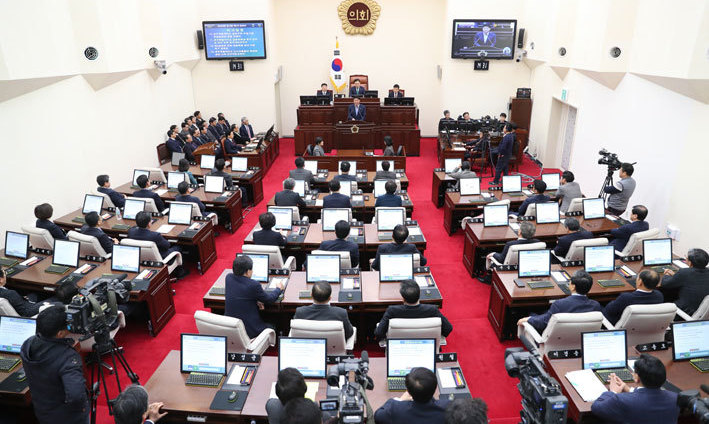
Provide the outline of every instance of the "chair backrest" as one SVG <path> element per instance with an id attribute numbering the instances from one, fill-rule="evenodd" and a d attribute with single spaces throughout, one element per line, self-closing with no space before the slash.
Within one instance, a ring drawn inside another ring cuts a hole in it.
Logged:
<path id="1" fill-rule="evenodd" d="M 0 315 L 13 316 L 19 316 L 19 315 L 7 299 L 3 298 L 0 298 Z"/>
<path id="2" fill-rule="evenodd" d="M 280 269 L 284 268 L 284 262 L 280 250 L 278 246 L 262 245 L 258 245 L 244 244 L 242 247 L 242 252 L 246 254 L 269 254 L 269 269 Z"/>
<path id="3" fill-rule="evenodd" d="M 396 156 L 403 156 L 403 152 L 404 148 L 403 144 L 401 145 L 399 145 L 396 151 Z"/>
<path id="4" fill-rule="evenodd" d="M 197 310 L 194 314 L 195 322 L 199 333 L 218 336 L 227 336 L 228 352 L 247 353 L 250 340 L 247 334 L 243 323 L 241 319 L 215 314 L 201 310 Z"/>
<path id="5" fill-rule="evenodd" d="M 327 355 L 346 355 L 346 343 L 344 330 L 342 321 L 329 321 L 307 320 L 301 319 L 292 319 L 290 322 L 290 328 L 289 337 L 308 338 L 327 338 Z"/>
<path id="6" fill-rule="evenodd" d="M 308 144 L 306 147 L 306 153 L 309 155 L 313 155 L 313 144 Z"/>
<path id="7" fill-rule="evenodd" d="M 126 238 L 120 241 L 121 245 L 140 247 L 140 261 L 155 261 L 162 262 L 163 259 L 157 246 L 155 242 L 142 240 L 138 240 Z"/>
<path id="8" fill-rule="evenodd" d="M 615 326 L 618 329 L 626 329 L 627 333 L 627 342 L 630 347 L 639 344 L 658 342 L 665 340 L 665 332 L 669 325 L 674 319 L 677 309 L 675 303 L 661 303 L 663 304 L 641 305 L 630 305 L 625 308 L 621 317 Z"/>
<path id="9" fill-rule="evenodd" d="M 709 294 L 703 300 L 697 309 L 692 316 L 692 320 L 705 320 L 709 319 Z"/>
<path id="10" fill-rule="evenodd" d="M 160 164 L 163 164 L 171 161 L 171 156 L 169 151 L 166 145 L 164 142 L 157 145 L 156 149 L 158 158 Z"/>
<path id="11" fill-rule="evenodd" d="M 319 250 L 315 250 L 311 253 L 314 255 L 330 255 L 337 254 L 340 256 L 341 268 L 346 269 L 352 268 L 351 262 L 350 251 L 333 251 Z"/>
<path id="12" fill-rule="evenodd" d="M 21 226 L 21 230 L 30 236 L 30 245 L 35 248 L 52 250 L 54 247 L 54 239 L 48 230 L 32 226 Z"/>
<path id="13" fill-rule="evenodd" d="M 97 195 L 103 197 L 103 204 L 104 208 L 106 208 L 110 207 L 115 208 L 115 206 L 110 197 L 106 194 L 99 191 L 95 188 L 92 190 L 92 194 Z"/>
<path id="14" fill-rule="evenodd" d="M 97 238 L 93 236 L 87 235 L 74 231 L 69 231 L 67 235 L 68 239 L 72 241 L 76 241 L 80 243 L 80 251 L 79 253 L 81 257 L 89 255 L 92 256 L 99 256 L 103 258 L 109 257 L 108 253 L 104 250 Z"/>
<path id="15" fill-rule="evenodd" d="M 547 326 L 541 336 L 543 353 L 558 350 L 577 349 L 581 349 L 581 332 L 600 331 L 603 319 L 603 314 L 597 310 L 593 312 L 575 313 L 558 313 L 552 315 Z"/>
<path id="16" fill-rule="evenodd" d="M 632 234 L 629 239 L 627 243 L 620 256 L 642 255 L 643 244 L 642 241 L 644 240 L 657 238 L 660 234 L 660 231 L 656 228 L 650 228 L 650 229 Z"/>
<path id="17" fill-rule="evenodd" d="M 141 200 L 145 202 L 145 206 L 144 211 L 149 212 L 155 212 L 155 213 L 159 212 L 155 203 L 154 199 L 150 198 L 136 197 L 126 197 L 126 199 L 128 199 Z"/>
<path id="18" fill-rule="evenodd" d="M 428 338 L 432 338 L 436 339 L 436 351 L 438 352 L 442 335 L 441 334 L 441 319 L 438 317 L 433 317 L 429 318 L 398 318 L 390 319 L 387 334 L 387 338 L 401 338 L 405 339 Z"/>
<path id="19" fill-rule="evenodd" d="M 503 199 L 505 200 L 501 200 L 493 202 L 488 203 L 488 205 L 508 205 L 508 207 L 511 203 L 510 199 Z"/>
<path id="20" fill-rule="evenodd" d="M 576 261 L 584 259 L 584 248 L 588 246 L 601 246 L 608 245 L 608 239 L 604 238 L 594 238 L 588 239 L 576 240 L 572 242 L 565 258 L 563 258 L 567 261 Z"/>
<path id="21" fill-rule="evenodd" d="M 143 168 L 138 168 L 150 171 L 149 177 L 149 181 L 160 181 L 163 183 L 167 183 L 167 180 L 165 174 L 162 169 L 153 167 L 145 167 Z"/>
<path id="22" fill-rule="evenodd" d="M 583 210 L 583 197 L 578 197 L 580 198 L 576 198 L 572 199 L 568 209 L 567 208 L 567 212 L 582 212 Z"/>
<path id="23" fill-rule="evenodd" d="M 524 216 L 536 216 L 536 204 L 534 203 L 530 203 L 527 208 Z"/>
<path id="24" fill-rule="evenodd" d="M 539 250 L 547 248 L 545 242 L 536 242 L 538 243 L 533 243 L 512 245 L 508 250 L 507 255 L 504 260 L 503 265 L 518 265 L 518 252 L 522 250 Z"/>
<path id="25" fill-rule="evenodd" d="M 360 81 L 360 85 L 366 90 L 368 90 L 368 77 L 369 76 L 360 74 L 358 75 L 350 75 L 349 81 L 349 85 L 351 88 L 354 84 L 354 79 L 359 79 Z"/>

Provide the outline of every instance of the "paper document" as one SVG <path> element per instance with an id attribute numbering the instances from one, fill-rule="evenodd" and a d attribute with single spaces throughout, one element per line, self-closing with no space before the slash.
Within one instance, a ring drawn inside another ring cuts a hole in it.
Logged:
<path id="1" fill-rule="evenodd" d="M 137 279 L 145 279 L 145 278 L 148 274 L 151 271 L 148 269 L 146 269 L 141 272 L 140 272 L 136 278 Z"/>
<path id="2" fill-rule="evenodd" d="M 354 290 L 354 285 L 355 279 L 351 277 L 345 277 L 347 278 L 342 278 L 341 287 L 342 290 Z"/>
<path id="3" fill-rule="evenodd" d="M 25 266 L 26 266 L 33 262 L 37 260 L 37 257 L 35 256 L 33 256 L 20 263 L 20 265 Z"/>
<path id="4" fill-rule="evenodd" d="M 314 401 L 319 387 L 319 382 L 306 382 L 307 389 L 304 397 L 313 401 Z M 276 382 L 273 382 L 271 388 L 269 398 L 278 398 L 275 392 Z"/>
<path id="5" fill-rule="evenodd" d="M 555 281 L 560 282 L 566 282 L 568 281 L 562 272 L 558 271 L 551 271 L 551 275 Z"/>
<path id="6" fill-rule="evenodd" d="M 241 379 L 246 368 L 247 367 L 239 366 L 234 366 L 233 370 L 232 370 L 226 383 L 228 385 L 241 385 Z M 274 384 L 274 391 L 275 389 L 275 382 Z"/>
<path id="7" fill-rule="evenodd" d="M 323 206 L 323 199 L 316 199 L 315 204 L 316 206 L 321 207 Z"/>
<path id="8" fill-rule="evenodd" d="M 168 189 L 158 189 L 160 190 L 156 190 L 156 195 L 157 193 L 160 197 L 161 196 L 168 192 Z"/>
<path id="9" fill-rule="evenodd" d="M 411 236 L 415 236 L 422 235 L 422 231 L 421 231 L 420 227 L 416 226 L 417 227 L 408 227 L 410 237 Z"/>
<path id="10" fill-rule="evenodd" d="M 173 225 L 167 224 L 163 224 L 156 230 L 157 232 L 162 234 L 166 234 L 173 230 L 175 226 Z"/>
<path id="11" fill-rule="evenodd" d="M 437 372 L 439 377 L 440 383 L 440 388 L 446 389 L 453 388 L 457 388 L 457 386 L 451 369 L 438 369 Z"/>
<path id="12" fill-rule="evenodd" d="M 415 276 L 414 278 L 416 283 L 422 288 L 427 288 L 428 286 L 428 279 L 424 276 Z"/>
<path id="13" fill-rule="evenodd" d="M 595 400 L 603 393 L 607 390 L 603 383 L 602 383 L 590 368 L 585 370 L 579 370 L 566 373 L 566 377 L 584 401 L 591 402 Z"/>
<path id="14" fill-rule="evenodd" d="M 674 260 L 673 263 L 676 266 L 680 268 L 688 268 L 689 266 L 684 262 L 680 260 Z"/>

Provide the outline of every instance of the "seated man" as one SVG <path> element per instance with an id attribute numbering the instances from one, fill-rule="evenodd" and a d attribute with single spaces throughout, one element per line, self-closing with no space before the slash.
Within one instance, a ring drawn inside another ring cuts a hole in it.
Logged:
<path id="1" fill-rule="evenodd" d="M 576 176 L 570 171 L 564 171 L 561 176 L 560 181 L 560 185 L 556 196 L 559 200 L 561 213 L 566 213 L 573 199 L 578 198 L 582 198 L 583 196 L 578 183 L 574 181 Z"/>
<path id="2" fill-rule="evenodd" d="M 365 121 L 366 117 L 366 106 L 361 103 L 359 98 L 355 97 L 353 100 L 353 104 L 348 106 L 348 113 L 347 120 Z"/>
<path id="3" fill-rule="evenodd" d="M 391 166 L 389 161 L 383 161 L 381 165 L 382 169 L 381 171 L 376 171 L 374 179 L 377 180 L 383 179 L 388 180 L 396 180 L 397 178 L 396 172 L 390 170 L 390 166 Z"/>
<path id="4" fill-rule="evenodd" d="M 433 318 L 437 317 L 441 319 L 441 332 L 442 336 L 446 337 L 453 331 L 453 326 L 448 320 L 440 311 L 436 305 L 422 304 L 419 303 L 420 295 L 420 286 L 413 280 L 405 280 L 401 282 L 399 292 L 403 299 L 404 305 L 392 305 L 387 308 L 381 320 L 378 324 L 374 332 L 375 337 L 380 340 L 386 338 L 390 319 L 399 318 Z"/>
<path id="5" fill-rule="evenodd" d="M 1 268 L 0 270 L 0 298 L 6 299 L 18 314 L 23 317 L 32 317 L 38 314 L 40 307 L 44 304 L 40 303 L 34 303 L 29 301 L 14 290 L 9 289 L 5 287 L 6 282 L 5 273 Z"/>
<path id="6" fill-rule="evenodd" d="M 618 297 L 607 304 L 603 309 L 603 313 L 606 318 L 611 324 L 615 325 L 622 315 L 627 306 L 637 304 L 656 304 L 663 303 L 664 297 L 662 293 L 655 289 L 658 285 L 660 281 L 659 275 L 653 270 L 644 270 L 638 274 L 636 281 L 636 290 L 633 292 L 627 292 L 621 293 Z"/>
<path id="7" fill-rule="evenodd" d="M 410 372 L 405 379 L 406 392 L 398 398 L 388 399 L 374 414 L 376 424 L 412 424 L 416 423 L 439 424 L 444 424 L 444 413 L 448 402 L 442 399 L 436 400 L 433 396 L 437 387 L 437 379 L 435 374 L 427 368 L 415 367 Z"/>
<path id="8" fill-rule="evenodd" d="M 61 228 L 50 220 L 53 214 L 53 209 L 51 205 L 47 203 L 43 203 L 34 208 L 34 214 L 37 219 L 35 225 L 38 228 L 46 229 L 55 240 L 66 240 L 66 234 Z"/>
<path id="9" fill-rule="evenodd" d="M 630 218 L 630 223 L 620 226 L 621 227 L 611 229 L 610 234 L 614 237 L 609 244 L 614 246 L 616 251 L 622 252 L 629 240 L 631 235 L 638 232 L 647 231 L 649 228 L 649 224 L 645 222 L 648 212 L 647 208 L 641 204 L 633 206 Z"/>
<path id="10" fill-rule="evenodd" d="M 351 203 L 349 197 L 339 193 L 341 186 L 338 180 L 332 179 L 328 184 L 330 194 L 324 197 L 323 202 L 323 208 L 346 208 L 351 209 Z M 349 180 L 346 184 L 350 184 Z"/>
<path id="11" fill-rule="evenodd" d="M 249 140 L 253 139 L 255 136 L 255 134 L 252 127 L 249 122 L 248 118 L 244 116 L 244 117 L 241 118 L 241 126 L 239 129 L 239 135 L 240 135 L 242 139 Z"/>
<path id="12" fill-rule="evenodd" d="M 666 370 L 661 360 L 649 354 L 641 354 L 639 359 L 635 360 L 633 377 L 638 387 L 631 392 L 629 386 L 614 374 L 611 374 L 609 390 L 603 393 L 593 402 L 591 408 L 592 414 L 605 422 L 620 422 L 628 424 L 669 424 L 676 423 L 679 413 L 679 408 L 677 404 L 677 393 L 670 390 L 663 390 L 662 386 L 666 380 Z"/>
<path id="13" fill-rule="evenodd" d="M 341 321 L 343 324 L 345 340 L 349 339 L 353 334 L 353 327 L 349 320 L 347 311 L 342 308 L 330 305 L 332 290 L 330 283 L 320 281 L 313 284 L 311 292 L 313 300 L 313 305 L 301 306 L 296 308 L 294 319 L 298 319 L 324 321 Z"/>
<path id="14" fill-rule="evenodd" d="M 358 245 L 352 241 L 346 240 L 350 232 L 350 225 L 347 221 L 341 220 L 335 224 L 335 234 L 337 238 L 334 240 L 326 240 L 322 242 L 318 248 L 318 250 L 333 251 L 349 251 L 350 255 L 351 267 L 356 268 L 359 264 L 359 254 Z"/>
<path id="15" fill-rule="evenodd" d="M 296 169 L 290 170 L 289 173 L 289 177 L 295 180 L 300 180 L 304 181 L 309 184 L 312 184 L 314 179 L 312 172 L 309 170 L 304 168 L 305 162 L 304 158 L 299 156 L 295 159 L 295 163 Z"/>
<path id="16" fill-rule="evenodd" d="M 93 211 L 85 215 L 85 224 L 81 227 L 80 231 L 82 234 L 95 237 L 99 242 L 104 251 L 108 254 L 112 253 L 114 243 L 118 245 L 118 239 L 110 237 L 100 228 L 98 226 L 101 220 L 99 214 Z"/>
<path id="17" fill-rule="evenodd" d="M 488 424 L 487 410 L 487 406 L 481 398 L 473 398 L 471 399 L 457 399 L 447 405 L 445 416 L 445 424 Z"/>
<path id="18" fill-rule="evenodd" d="M 343 161 L 340 165 L 340 169 L 342 173 L 334 176 L 333 180 L 340 181 L 357 181 L 356 175 L 350 175 L 349 172 L 351 168 L 351 165 L 349 161 Z"/>
<path id="19" fill-rule="evenodd" d="M 313 148 L 312 156 L 325 156 L 324 147 L 324 142 L 323 138 L 319 136 L 315 138 L 315 145 Z"/>
<path id="20" fill-rule="evenodd" d="M 405 225 L 396 225 L 393 231 L 393 237 L 394 243 L 381 244 L 377 250 L 375 259 L 372 264 L 372 269 L 378 271 L 379 269 L 380 254 L 420 254 L 420 265 L 425 267 L 427 261 L 421 252 L 419 252 L 415 245 L 406 243 L 409 233 L 408 229 Z"/>
<path id="21" fill-rule="evenodd" d="M 375 207 L 402 207 L 402 198 L 395 194 L 397 189 L 396 183 L 392 180 L 388 180 L 385 185 L 386 194 L 382 195 L 378 197 L 375 203 Z"/>
<path id="22" fill-rule="evenodd" d="M 438 133 L 442 132 L 448 128 L 448 130 L 455 130 L 455 124 L 456 124 L 455 120 L 451 118 L 451 115 L 449 110 L 444 110 L 444 117 L 439 119 L 438 128 Z"/>
<path id="23" fill-rule="evenodd" d="M 269 424 L 280 424 L 280 417 L 284 409 L 284 405 L 293 399 L 300 398 L 304 398 L 307 388 L 303 375 L 295 368 L 289 367 L 279 371 L 275 387 L 275 391 L 277 398 L 270 398 L 266 403 L 266 410 Z"/>
<path id="24" fill-rule="evenodd" d="M 283 285 L 278 281 L 276 289 L 268 292 L 264 291 L 260 283 L 251 279 L 253 264 L 252 259 L 246 255 L 240 255 L 235 258 L 232 267 L 233 273 L 227 275 L 225 282 L 225 316 L 241 319 L 249 338 L 255 338 L 265 329 L 272 326 L 266 324 L 259 315 L 259 309 L 263 309 L 264 305 L 274 303 L 283 292 Z"/>
<path id="25" fill-rule="evenodd" d="M 451 174 L 449 174 L 450 177 L 456 180 L 456 188 L 458 188 L 459 184 L 458 180 L 463 179 L 469 178 L 473 178 L 477 177 L 476 173 L 471 170 L 471 165 L 469 161 L 463 161 L 460 166 L 455 168 Z"/>
<path id="26" fill-rule="evenodd" d="M 216 134 L 216 130 L 212 131 L 211 128 L 216 128 L 206 121 L 201 124 L 201 137 L 205 142 L 216 142 L 218 139 L 218 133 Z M 216 118 L 211 118 L 210 120 Z"/>
<path id="27" fill-rule="evenodd" d="M 226 140 L 224 142 L 224 147 L 226 154 L 236 154 L 242 150 L 242 146 L 236 143 L 234 139 L 234 131 L 229 131 L 226 136 Z"/>
<path id="28" fill-rule="evenodd" d="M 218 114 L 217 121 L 217 132 L 218 130 L 220 136 L 222 135 L 226 135 L 229 130 L 230 130 L 230 126 L 228 122 L 225 118 L 224 116 L 219 116 Z"/>
<path id="29" fill-rule="evenodd" d="M 362 96 L 364 95 L 366 90 L 365 89 L 361 84 L 360 79 L 356 79 L 353 81 L 353 85 L 354 86 L 350 87 L 350 97 L 358 96 Z"/>
<path id="30" fill-rule="evenodd" d="M 198 198 L 187 193 L 189 186 L 187 182 L 183 181 L 178 184 L 178 190 L 179 194 L 175 197 L 175 201 L 180 202 L 193 203 L 198 205 L 200 211 L 202 216 L 207 216 L 206 207 L 202 201 Z"/>
<path id="31" fill-rule="evenodd" d="M 152 241 L 156 244 L 163 258 L 167 256 L 171 253 L 180 251 L 178 247 L 171 247 L 170 243 L 160 233 L 150 230 L 151 222 L 151 217 L 148 212 L 140 211 L 136 216 L 136 226 L 129 229 L 127 234 L 128 238 L 136 240 Z"/>
<path id="32" fill-rule="evenodd" d="M 389 91 L 388 96 L 390 98 L 399 98 L 404 97 L 404 93 L 400 90 L 400 88 L 398 84 L 394 84 L 392 90 Z"/>
<path id="33" fill-rule="evenodd" d="M 393 142 L 392 137 L 388 135 L 384 137 L 384 141 L 385 147 L 383 151 L 383 156 L 396 156 L 396 153 L 393 147 Z"/>
<path id="34" fill-rule="evenodd" d="M 156 207 L 159 212 L 162 212 L 165 208 L 164 202 L 157 193 L 147 188 L 148 186 L 148 176 L 144 175 L 140 175 L 136 180 L 139 189 L 133 193 L 133 197 L 140 198 L 149 198 L 153 199 Z"/>
<path id="35" fill-rule="evenodd" d="M 583 270 L 579 270 L 574 273 L 569 284 L 571 295 L 553 302 L 546 313 L 540 315 L 534 314 L 525 318 L 521 318 L 518 322 L 518 326 L 522 326 L 525 321 L 531 325 L 541 334 L 545 329 L 552 315 L 558 313 L 579 313 L 597 311 L 603 310 L 597 301 L 589 299 L 587 295 L 593 284 L 593 279 L 590 274 Z"/>
<path id="36" fill-rule="evenodd" d="M 264 212 L 259 217 L 259 223 L 261 230 L 253 232 L 253 242 L 257 245 L 270 245 L 274 246 L 285 247 L 287 242 L 286 238 L 281 233 L 272 230 L 276 223 L 275 216 L 269 212 Z"/>
<path id="37" fill-rule="evenodd" d="M 192 135 L 188 133 L 185 137 L 185 143 L 183 147 L 183 151 L 185 155 L 185 159 L 193 162 L 195 161 L 195 157 L 193 153 L 198 146 L 200 146 L 196 142 Z"/>
<path id="38" fill-rule="evenodd" d="M 167 131 L 168 140 L 166 142 L 166 147 L 170 153 L 170 157 L 174 153 L 182 153 L 183 151 L 181 142 L 176 139 L 176 129 L 171 128 L 171 129 Z"/>
<path id="39" fill-rule="evenodd" d="M 487 268 L 490 269 L 491 259 L 492 258 L 501 263 L 503 263 L 511 246 L 519 244 L 526 244 L 537 243 L 540 241 L 534 237 L 536 230 L 534 224 L 528 221 L 524 221 L 520 223 L 518 239 L 506 243 L 502 251 L 503 252 L 492 253 L 488 255 Z"/>
<path id="40" fill-rule="evenodd" d="M 525 216 L 525 215 L 530 204 L 542 203 L 549 202 L 550 200 L 549 196 L 545 195 L 544 192 L 547 186 L 545 182 L 541 178 L 533 181 L 533 195 L 526 198 L 520 206 L 517 213 L 520 216 Z"/>
<path id="41" fill-rule="evenodd" d="M 101 193 L 106 194 L 110 199 L 114 206 L 120 208 L 124 207 L 125 203 L 125 196 L 121 194 L 110 188 L 111 187 L 108 175 L 104 174 L 98 176 L 96 180 L 98 185 L 97 191 Z"/>
<path id="42" fill-rule="evenodd" d="M 292 178 L 288 178 L 283 181 L 283 190 L 275 194 L 275 206 L 292 206 L 305 207 L 306 205 L 305 201 L 301 198 L 299 194 L 294 191 L 295 185 L 295 180 Z"/>
<path id="43" fill-rule="evenodd" d="M 167 414 L 167 412 L 160 413 L 160 409 L 165 405 L 161 402 L 148 403 L 148 394 L 145 388 L 137 383 L 129 386 L 115 399 L 113 407 L 113 413 L 116 424 L 154 424 Z"/>
<path id="44" fill-rule="evenodd" d="M 317 404 L 305 397 L 300 397 L 293 399 L 286 404 L 280 417 L 280 424 L 322 424 L 323 421 L 321 412 Z"/>
<path id="45" fill-rule="evenodd" d="M 220 176 L 224 177 L 225 184 L 227 188 L 233 187 L 233 183 L 231 175 L 223 170 L 225 166 L 225 160 L 220 158 L 221 159 L 216 159 L 215 164 L 215 168 L 207 175 L 214 176 Z"/>
<path id="46" fill-rule="evenodd" d="M 316 96 L 319 97 L 327 97 L 330 102 L 333 100 L 333 95 L 332 91 L 328 89 L 328 85 L 327 83 L 323 83 L 321 84 L 321 88 L 320 90 L 316 92 Z"/>
<path id="47" fill-rule="evenodd" d="M 689 249 L 687 256 L 690 268 L 682 268 L 675 272 L 671 270 L 665 270 L 664 277 L 661 282 L 662 287 L 668 289 L 679 289 L 678 299 L 674 302 L 678 307 L 688 314 L 692 315 L 698 308 L 703 300 L 709 293 L 709 268 L 706 267 L 709 263 L 709 254 L 705 251 L 699 248 Z"/>
<path id="48" fill-rule="evenodd" d="M 554 253 L 557 257 L 561 258 L 566 256 L 573 242 L 579 240 L 589 239 L 593 238 L 593 233 L 582 228 L 576 218 L 570 217 L 564 219 L 564 226 L 572 233 L 559 237 L 556 247 L 554 249 Z"/>

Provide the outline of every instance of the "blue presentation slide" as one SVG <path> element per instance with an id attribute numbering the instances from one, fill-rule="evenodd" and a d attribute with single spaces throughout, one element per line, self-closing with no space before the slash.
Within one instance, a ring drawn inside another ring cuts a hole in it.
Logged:
<path id="1" fill-rule="evenodd" d="M 221 22 L 210 23 L 204 22 L 204 34 L 207 59 L 227 59 L 240 58 L 244 59 L 255 58 L 266 58 L 264 28 L 264 22 Z"/>

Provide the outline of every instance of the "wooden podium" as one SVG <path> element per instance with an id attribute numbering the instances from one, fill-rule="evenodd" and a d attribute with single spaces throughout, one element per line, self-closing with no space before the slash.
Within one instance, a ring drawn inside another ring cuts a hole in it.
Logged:
<path id="1" fill-rule="evenodd" d="M 335 148 L 340 150 L 345 149 L 374 149 L 375 134 L 374 129 L 375 125 L 371 122 L 361 121 L 347 121 L 335 124 L 334 145 Z"/>

